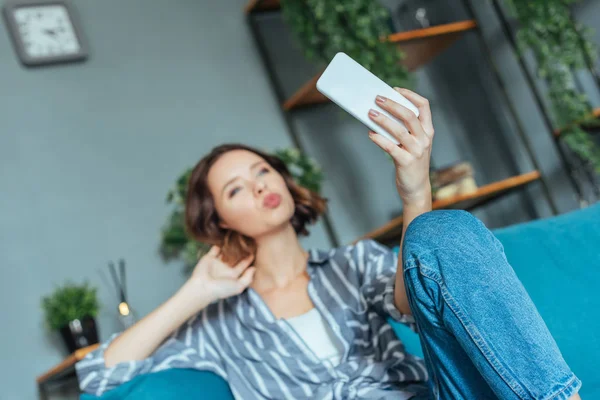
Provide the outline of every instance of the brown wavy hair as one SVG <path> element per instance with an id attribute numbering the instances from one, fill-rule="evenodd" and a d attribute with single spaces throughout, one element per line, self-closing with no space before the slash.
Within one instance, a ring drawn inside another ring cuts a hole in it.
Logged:
<path id="1" fill-rule="evenodd" d="M 189 235 L 198 241 L 220 247 L 223 260 L 233 266 L 242 259 L 256 252 L 256 245 L 253 239 L 233 230 L 225 229 L 219 226 L 220 218 L 217 213 L 212 195 L 209 189 L 207 181 L 208 173 L 213 164 L 224 154 L 233 150 L 245 150 L 256 154 L 261 157 L 273 168 L 282 175 L 295 203 L 295 211 L 290 222 L 298 235 L 308 235 L 307 225 L 315 222 L 326 211 L 327 199 L 314 192 L 297 184 L 293 178 L 284 162 L 278 157 L 242 144 L 225 144 L 213 148 L 211 152 L 200 160 L 193 169 L 188 183 L 185 207 L 185 226 Z"/>

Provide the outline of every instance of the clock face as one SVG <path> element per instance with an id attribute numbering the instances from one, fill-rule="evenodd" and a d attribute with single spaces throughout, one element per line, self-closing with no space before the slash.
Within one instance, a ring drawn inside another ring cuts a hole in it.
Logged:
<path id="1" fill-rule="evenodd" d="M 24 52 L 32 59 L 37 58 L 55 57 L 76 54 L 81 50 L 81 46 L 79 42 L 68 13 L 67 9 L 62 5 L 40 5 L 38 6 L 31 6 L 21 7 L 14 9 L 13 14 L 22 43 Z"/>

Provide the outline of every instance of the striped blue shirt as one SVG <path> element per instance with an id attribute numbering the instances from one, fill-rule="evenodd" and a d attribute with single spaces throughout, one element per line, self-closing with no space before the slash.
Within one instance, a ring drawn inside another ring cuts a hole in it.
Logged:
<path id="1" fill-rule="evenodd" d="M 84 392 L 99 395 L 141 374 L 159 371 L 170 368 L 189 368 L 212 371 L 227 380 L 236 399 L 379 399 L 396 398 L 413 383 L 421 384 L 427 380 L 427 373 L 422 359 L 408 354 L 386 319 L 391 318 L 404 323 L 417 330 L 411 315 L 402 315 L 394 305 L 394 290 L 397 261 L 396 253 L 372 240 L 364 240 L 352 245 L 336 248 L 329 251 L 310 249 L 307 268 L 309 276 L 308 293 L 313 303 L 343 345 L 342 362 L 336 366 L 317 357 L 285 319 L 277 319 L 255 291 L 250 288 L 239 295 L 212 303 L 180 327 L 148 359 L 120 363 L 110 368 L 105 367 L 103 353 L 117 333 L 76 365 L 80 388 Z"/>

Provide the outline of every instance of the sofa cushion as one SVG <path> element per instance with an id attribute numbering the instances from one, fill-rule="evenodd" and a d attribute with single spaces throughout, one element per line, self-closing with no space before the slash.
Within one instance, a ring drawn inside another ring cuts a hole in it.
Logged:
<path id="1" fill-rule="evenodd" d="M 170 369 L 138 376 L 114 389 L 106 392 L 100 397 L 86 394 L 80 395 L 80 400 L 153 400 L 157 399 L 166 400 L 194 399 L 205 400 L 234 400 L 233 396 L 226 381 L 212 372 L 189 369 Z"/>

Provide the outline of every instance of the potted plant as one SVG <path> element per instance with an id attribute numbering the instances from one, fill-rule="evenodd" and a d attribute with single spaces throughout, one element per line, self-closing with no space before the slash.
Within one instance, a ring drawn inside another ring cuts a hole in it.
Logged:
<path id="1" fill-rule="evenodd" d="M 53 331 L 59 331 L 70 354 L 78 349 L 97 343 L 98 343 L 98 333 L 95 318 L 98 314 L 99 306 L 96 293 L 97 289 L 90 286 L 88 282 L 79 285 L 69 282 L 57 288 L 50 295 L 43 297 L 42 302 L 47 327 Z"/>

